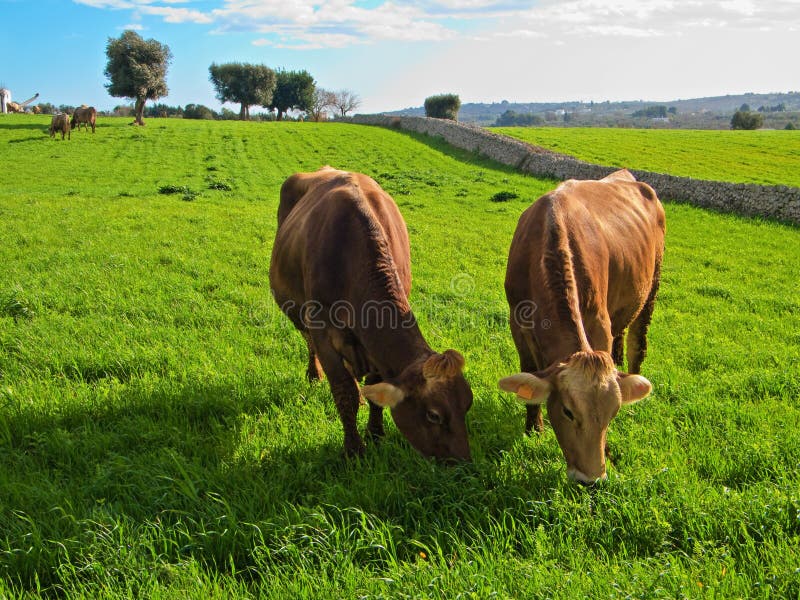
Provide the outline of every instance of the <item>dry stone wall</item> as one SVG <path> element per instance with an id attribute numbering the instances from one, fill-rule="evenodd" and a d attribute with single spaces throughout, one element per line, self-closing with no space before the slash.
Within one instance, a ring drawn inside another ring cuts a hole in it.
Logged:
<path id="1" fill-rule="evenodd" d="M 390 127 L 436 136 L 456 147 L 470 151 L 534 175 L 559 179 L 600 179 L 618 168 L 588 163 L 566 155 L 556 153 L 504 136 L 498 135 L 479 127 L 446 120 L 417 117 L 401 117 L 382 115 L 357 115 L 350 120 L 354 123 Z M 769 218 L 800 225 L 800 188 L 785 186 L 768 186 L 710 181 L 630 169 L 636 178 L 651 185 L 662 199 L 689 203 L 700 207 L 747 216 Z"/>

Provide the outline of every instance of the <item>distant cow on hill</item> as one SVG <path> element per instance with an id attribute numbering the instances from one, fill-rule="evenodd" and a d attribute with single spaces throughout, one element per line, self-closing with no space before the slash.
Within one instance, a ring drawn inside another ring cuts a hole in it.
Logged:
<path id="1" fill-rule="evenodd" d="M 64 139 L 65 135 L 71 140 L 71 130 L 68 115 L 63 113 L 52 115 L 52 117 L 49 132 L 51 138 L 54 138 L 57 132 L 61 132 L 62 140 Z"/>
<path id="2" fill-rule="evenodd" d="M 95 132 L 96 118 L 97 113 L 95 108 L 89 106 L 83 105 L 80 107 L 75 109 L 70 124 L 72 129 L 78 127 L 79 129 L 82 123 L 86 129 L 90 124 L 93 133 Z"/>
<path id="3" fill-rule="evenodd" d="M 638 373 L 646 351 L 646 335 L 658 290 L 665 235 L 665 213 L 652 187 L 637 180 L 625 169 L 597 181 L 567 181 L 538 200 L 522 214 L 511 243 L 505 285 L 511 313 L 511 331 L 519 355 L 521 373 L 499 380 L 500 388 L 515 394 L 527 404 L 526 432 L 542 430 L 541 404 L 546 403 L 548 415 L 566 460 L 570 477 L 586 484 L 606 477 L 605 442 L 607 427 L 622 405 L 635 402 L 649 395 L 652 384 Z M 627 327 L 628 374 L 617 370 L 623 359 L 623 335 Z"/>
<path id="4" fill-rule="evenodd" d="M 276 302 L 306 339 L 309 351 L 308 378 L 318 379 L 320 365 L 328 379 L 344 430 L 344 444 L 347 455 L 360 455 L 365 449 L 355 423 L 360 399 L 358 381 L 366 377 L 366 384 L 361 391 L 369 403 L 368 436 L 375 439 L 383 436 L 383 409 L 388 407 L 399 430 L 421 454 L 439 459 L 471 459 L 464 416 L 472 404 L 472 392 L 462 373 L 464 360 L 456 350 L 434 353 L 421 334 L 408 301 L 411 284 L 410 251 L 406 225 L 392 198 L 369 176 L 324 167 L 314 173 L 297 173 L 286 180 L 281 189 L 277 232 L 270 265 L 270 281 Z"/>

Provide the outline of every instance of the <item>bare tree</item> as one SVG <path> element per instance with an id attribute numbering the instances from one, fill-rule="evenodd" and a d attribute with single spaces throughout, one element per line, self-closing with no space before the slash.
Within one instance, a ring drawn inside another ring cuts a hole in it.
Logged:
<path id="1" fill-rule="evenodd" d="M 332 105 L 339 110 L 341 118 L 347 116 L 348 112 L 356 110 L 361 105 L 361 98 L 353 91 L 344 89 L 337 92 L 333 93 L 333 100 Z"/>
<path id="2" fill-rule="evenodd" d="M 313 95 L 311 103 L 307 111 L 309 118 L 314 121 L 317 122 L 324 120 L 328 109 L 336 107 L 335 102 L 335 94 L 322 88 L 316 88 Z"/>

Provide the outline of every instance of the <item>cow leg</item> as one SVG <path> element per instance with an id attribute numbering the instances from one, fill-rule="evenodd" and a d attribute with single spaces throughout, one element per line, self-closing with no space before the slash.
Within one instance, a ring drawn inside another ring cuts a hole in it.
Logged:
<path id="1" fill-rule="evenodd" d="M 624 353 L 624 332 L 623 332 L 613 338 L 612 347 L 612 358 L 614 362 L 618 367 L 622 367 L 623 363 Z"/>
<path id="2" fill-rule="evenodd" d="M 534 373 L 542 368 L 537 363 L 532 353 L 531 348 L 522 331 L 518 326 L 511 324 L 512 336 L 520 358 L 520 372 Z M 526 435 L 530 435 L 532 430 L 541 433 L 544 428 L 541 405 L 526 405 L 526 416 L 525 431 Z"/>
<path id="3" fill-rule="evenodd" d="M 627 350 L 628 372 L 634 374 L 638 374 L 647 351 L 647 341 L 646 337 L 648 328 L 651 321 L 653 311 L 656 297 L 660 282 L 660 258 L 656 261 L 656 266 L 650 293 L 642 309 L 629 328 L 627 339 Z"/>
<path id="4" fill-rule="evenodd" d="M 525 433 L 530 436 L 533 429 L 538 433 L 542 433 L 544 429 L 541 405 L 526 405 L 526 416 Z"/>
<path id="5" fill-rule="evenodd" d="M 369 409 L 369 417 L 366 432 L 367 438 L 374 443 L 377 443 L 385 436 L 383 416 L 383 407 L 368 401 Z M 365 379 L 365 385 L 373 385 L 382 381 L 380 375 L 374 372 L 368 374 Z"/>
<path id="6" fill-rule="evenodd" d="M 322 368 L 315 352 L 312 338 L 307 332 L 303 332 L 303 335 L 306 341 L 308 350 L 308 354 L 307 379 L 313 382 L 322 379 L 324 375 Z"/>
<path id="7" fill-rule="evenodd" d="M 365 447 L 357 429 L 357 412 L 359 407 L 360 393 L 357 383 L 345 366 L 340 355 L 336 351 L 324 332 L 320 332 L 313 337 L 313 344 L 320 362 L 328 379 L 331 390 L 344 431 L 344 446 L 345 454 L 349 457 L 364 455 Z"/>

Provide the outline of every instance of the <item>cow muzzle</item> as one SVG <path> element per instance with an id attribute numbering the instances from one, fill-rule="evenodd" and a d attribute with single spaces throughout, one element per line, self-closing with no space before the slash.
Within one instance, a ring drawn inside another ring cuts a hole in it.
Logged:
<path id="1" fill-rule="evenodd" d="M 569 479 L 585 486 L 590 486 L 594 485 L 598 482 L 607 480 L 607 473 L 603 472 L 599 477 L 592 478 L 577 469 L 568 469 L 567 476 L 568 474 Z"/>

